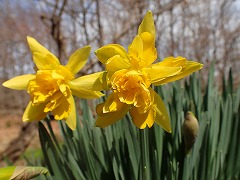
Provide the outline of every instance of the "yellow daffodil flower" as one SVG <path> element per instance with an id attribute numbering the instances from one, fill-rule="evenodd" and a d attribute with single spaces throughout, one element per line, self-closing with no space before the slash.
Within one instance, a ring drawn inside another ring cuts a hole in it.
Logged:
<path id="1" fill-rule="evenodd" d="M 91 47 L 90 46 L 86 46 L 74 52 L 70 57 L 68 62 L 65 66 L 61 65 L 57 57 L 40 44 L 34 39 L 30 37 L 27 37 L 28 44 L 33 55 L 33 60 L 36 65 L 37 69 L 36 74 L 28 74 L 15 77 L 3 83 L 3 86 L 13 89 L 20 90 L 27 90 L 31 97 L 31 99 L 24 113 L 22 118 L 24 122 L 39 120 L 41 120 L 46 117 L 47 113 L 51 112 L 56 120 L 65 120 L 67 125 L 73 130 L 76 128 L 76 113 L 74 99 L 72 95 L 82 98 L 97 98 L 103 95 L 100 91 L 93 91 L 85 89 L 86 79 L 88 79 L 88 84 L 95 82 L 98 77 L 100 73 L 97 73 L 80 77 L 75 79 L 75 76 L 78 72 L 85 64 L 89 56 Z"/>
<path id="2" fill-rule="evenodd" d="M 98 116 L 95 125 L 101 127 L 105 127 L 115 122 L 123 117 L 129 111 L 134 124 L 141 129 L 145 128 L 146 126 L 151 127 L 155 122 L 163 127 L 167 132 L 171 132 L 171 125 L 167 110 L 160 96 L 151 88 L 151 84 L 156 85 L 160 85 L 180 79 L 202 68 L 203 65 L 197 62 L 189 61 L 185 58 L 181 57 L 169 57 L 158 63 L 152 64 L 157 58 L 157 51 L 155 47 L 155 28 L 152 13 L 149 11 L 145 16 L 138 30 L 138 34 L 131 43 L 128 48 L 128 52 L 121 46 L 117 44 L 109 44 L 95 51 L 97 57 L 106 67 L 106 83 L 113 92 L 109 96 L 105 102 L 98 105 L 96 109 Z"/>

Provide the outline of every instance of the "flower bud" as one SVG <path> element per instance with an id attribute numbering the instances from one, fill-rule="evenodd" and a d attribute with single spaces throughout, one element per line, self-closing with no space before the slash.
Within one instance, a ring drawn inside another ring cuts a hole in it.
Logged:
<path id="1" fill-rule="evenodd" d="M 190 151 L 192 147 L 195 142 L 199 129 L 199 125 L 198 121 L 195 116 L 192 112 L 188 111 L 186 115 L 185 120 L 183 124 L 183 135 L 185 146 L 185 154 L 186 154 Z"/>

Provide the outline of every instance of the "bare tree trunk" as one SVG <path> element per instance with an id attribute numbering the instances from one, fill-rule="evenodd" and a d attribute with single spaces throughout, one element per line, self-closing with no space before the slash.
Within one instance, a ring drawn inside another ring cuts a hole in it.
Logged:
<path id="1" fill-rule="evenodd" d="M 159 10 L 158 11 L 153 14 L 158 17 L 159 16 L 165 12 L 169 11 L 176 6 L 181 3 L 185 1 L 183 0 L 176 0 L 172 1 L 169 1 L 171 2 L 167 3 L 163 6 L 159 7 Z M 138 21 L 136 21 L 131 24 L 121 31 L 121 33 L 116 36 L 113 40 L 113 42 L 118 42 L 119 40 L 120 39 L 131 30 L 132 27 L 135 27 L 139 25 L 139 21 L 141 22 L 141 20 Z"/>
<path id="2" fill-rule="evenodd" d="M 174 42 L 174 31 L 173 33 L 174 25 L 174 16 L 173 9 L 172 7 L 169 11 L 170 15 L 170 45 L 169 52 L 170 50 L 169 55 L 174 56 L 175 47 Z"/>
<path id="3" fill-rule="evenodd" d="M 96 0 L 96 13 L 97 17 L 98 31 L 99 36 L 98 39 L 98 43 L 99 47 L 103 46 L 103 34 L 101 21 L 100 12 L 100 7 L 99 0 Z"/>
<path id="4" fill-rule="evenodd" d="M 60 60 L 62 60 L 64 56 L 64 44 L 62 35 L 61 30 L 61 24 L 62 18 L 61 20 L 64 10 L 65 6 L 67 5 L 67 0 L 64 0 L 62 4 L 59 3 L 59 0 L 55 0 L 54 4 L 48 4 L 50 3 L 46 1 L 45 3 L 49 6 L 53 6 L 53 11 L 51 16 L 49 19 L 47 16 L 43 15 L 42 14 L 41 19 L 45 25 L 49 27 L 51 32 L 51 35 L 56 43 L 58 53 L 57 55 Z"/>

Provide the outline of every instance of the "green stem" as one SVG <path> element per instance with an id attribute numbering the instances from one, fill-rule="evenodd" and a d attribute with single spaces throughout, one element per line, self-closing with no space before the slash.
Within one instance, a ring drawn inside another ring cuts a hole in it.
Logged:
<path id="1" fill-rule="evenodd" d="M 140 172 L 141 172 L 140 179 L 145 180 L 149 180 L 150 178 L 150 171 L 149 154 L 149 147 L 148 134 L 147 130 L 149 129 L 146 129 L 138 131 L 140 132 L 140 138 L 141 154 L 141 164 L 140 169 L 141 167 Z"/>
<path id="2" fill-rule="evenodd" d="M 50 132 L 50 134 L 53 139 L 53 140 L 57 147 L 60 153 L 61 151 L 61 150 L 55 135 L 53 131 L 51 123 L 50 124 L 50 119 L 46 117 L 45 119 L 47 123 L 48 128 Z"/>

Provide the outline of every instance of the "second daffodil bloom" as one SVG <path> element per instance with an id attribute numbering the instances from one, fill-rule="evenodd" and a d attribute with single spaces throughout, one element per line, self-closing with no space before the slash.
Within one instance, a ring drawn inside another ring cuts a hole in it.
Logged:
<path id="1" fill-rule="evenodd" d="M 141 129 L 145 128 L 146 126 L 151 127 L 155 122 L 163 127 L 162 128 L 168 132 L 171 132 L 171 124 L 167 110 L 160 96 L 151 88 L 151 84 L 156 85 L 160 85 L 180 79 L 202 68 L 203 65 L 197 62 L 189 61 L 185 58 L 181 57 L 169 57 L 158 63 L 152 64 L 157 58 L 157 51 L 155 47 L 155 28 L 152 13 L 149 11 L 145 16 L 138 30 L 138 34 L 131 43 L 128 48 L 128 52 L 121 46 L 117 44 L 109 44 L 95 51 L 97 57 L 106 67 L 106 83 L 112 92 L 104 103 L 98 105 L 96 109 L 98 116 L 95 125 L 101 127 L 105 127 L 115 122 L 123 117 L 129 111 L 134 124 Z"/>
<path id="2" fill-rule="evenodd" d="M 91 47 L 90 46 L 86 46 L 74 52 L 70 57 L 68 62 L 65 66 L 61 65 L 57 57 L 40 44 L 34 39 L 30 37 L 27 37 L 28 44 L 33 55 L 33 59 L 36 66 L 38 70 L 37 70 L 36 74 L 28 74 L 15 77 L 3 83 L 3 86 L 13 89 L 20 90 L 27 90 L 31 97 L 31 99 L 22 117 L 23 121 L 31 121 L 40 120 L 44 119 L 50 111 L 53 115 L 55 120 L 65 120 L 67 125 L 73 130 L 76 128 L 76 113 L 74 99 L 72 95 L 82 98 L 97 98 L 103 95 L 100 91 L 92 91 L 85 89 L 86 79 L 88 80 L 88 83 L 94 82 L 99 76 L 99 73 L 83 76 L 76 79 L 75 80 L 75 76 L 78 72 L 85 64 L 89 56 Z"/>

